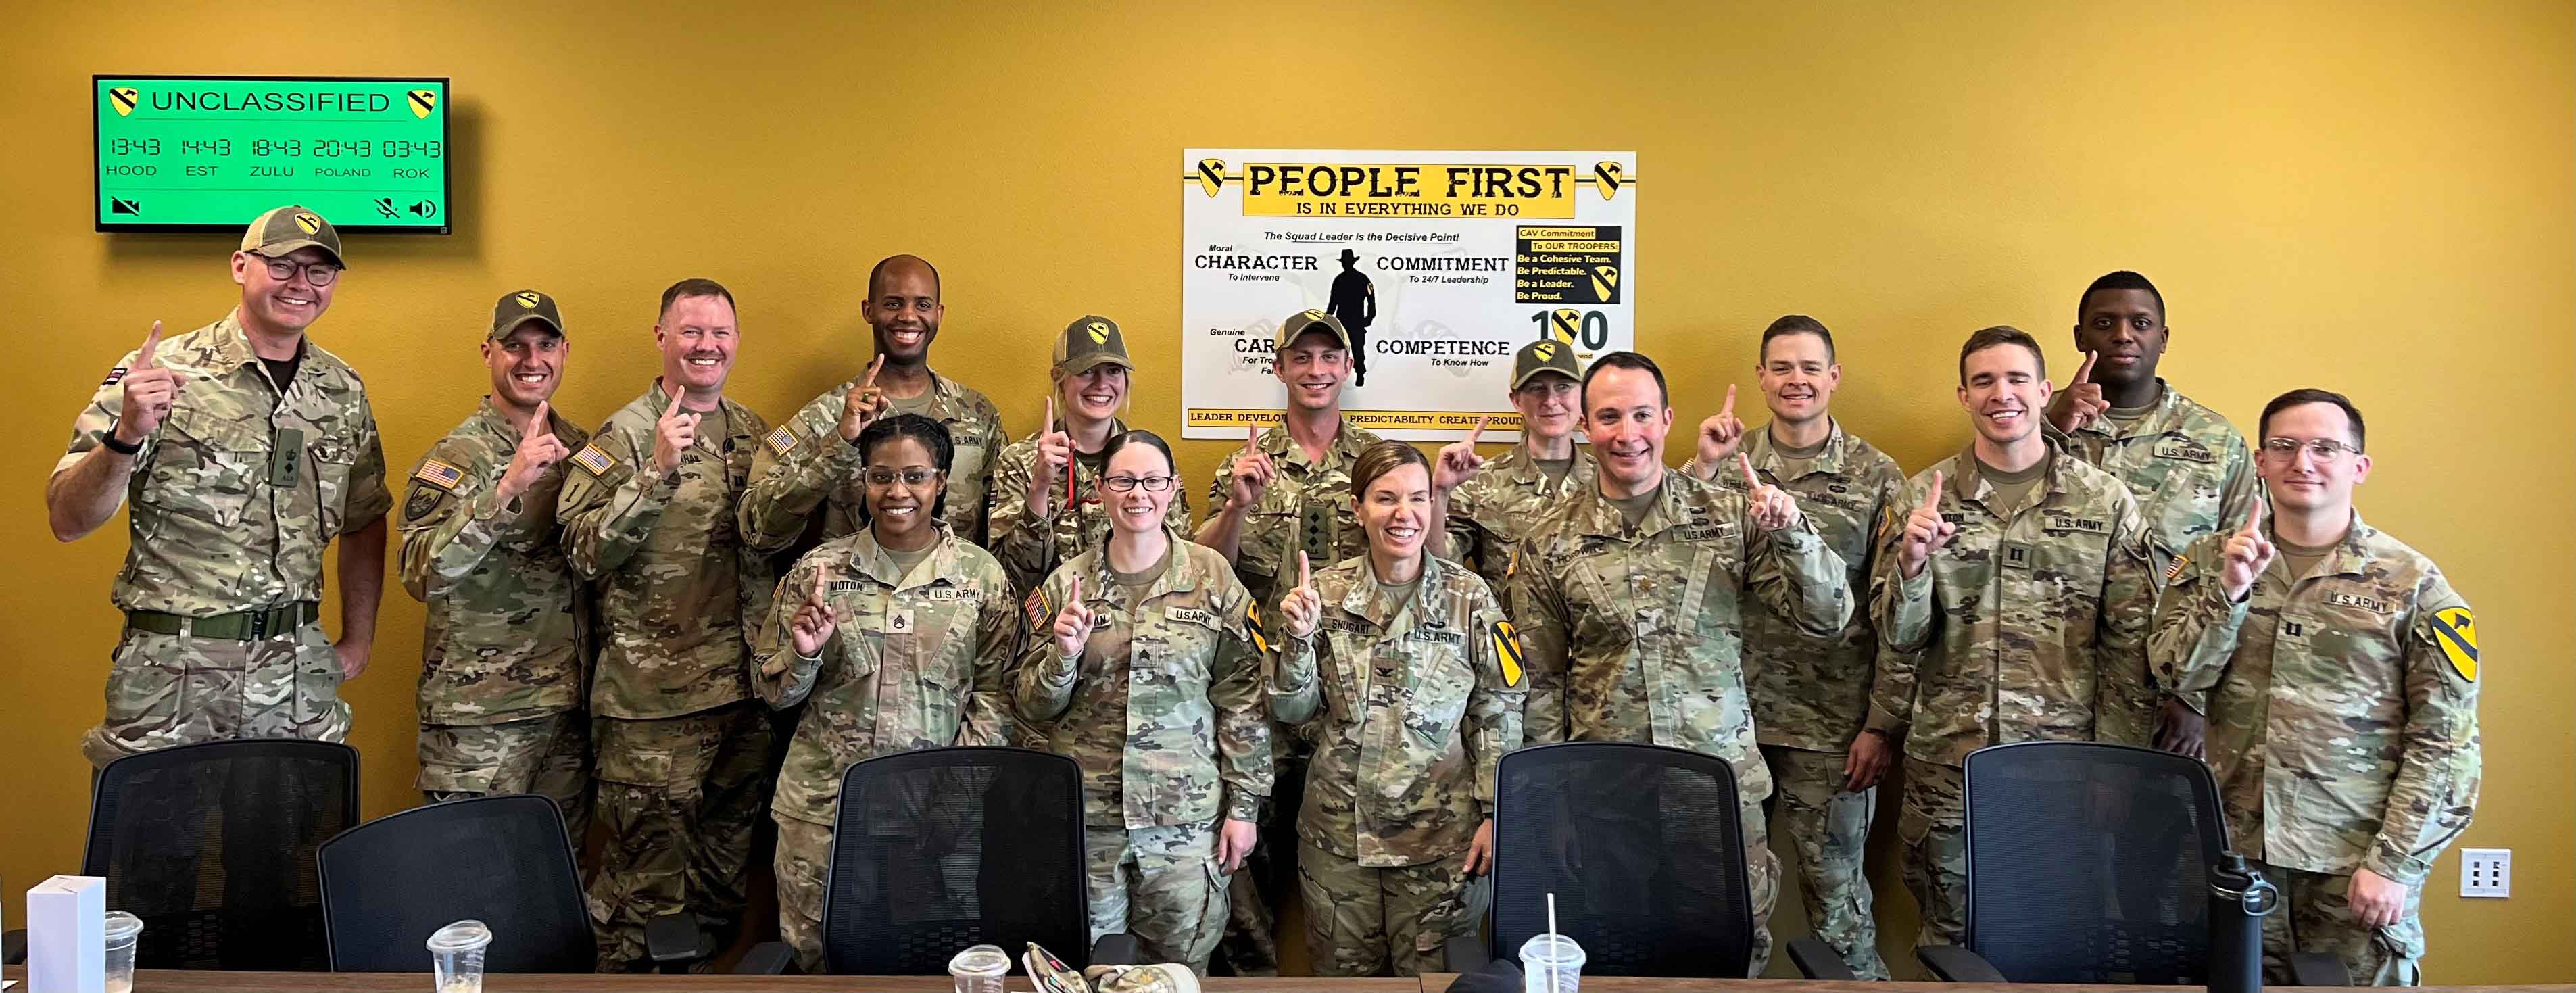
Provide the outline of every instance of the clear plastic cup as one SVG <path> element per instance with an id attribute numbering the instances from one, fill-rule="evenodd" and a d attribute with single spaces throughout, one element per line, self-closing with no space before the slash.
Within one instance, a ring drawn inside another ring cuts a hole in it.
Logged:
<path id="1" fill-rule="evenodd" d="M 461 920 L 441 928 L 427 940 L 427 949 L 431 954 L 435 993 L 481 993 L 486 950 L 493 940 L 493 932 L 480 920 Z"/>
<path id="2" fill-rule="evenodd" d="M 1531 937 L 1518 951 L 1524 974 L 1524 993 L 1578 993 L 1581 967 L 1586 960 L 1585 954 L 1576 942 L 1562 935 L 1542 934 Z M 1553 987 L 1549 984 L 1553 965 Z"/>
<path id="3" fill-rule="evenodd" d="M 104 988 L 107 993 L 131 993 L 134 983 L 136 946 L 144 924 L 135 914 L 122 911 L 113 911 L 106 914 L 104 920 Z"/>
<path id="4" fill-rule="evenodd" d="M 970 947 L 952 958 L 949 967 L 954 983 L 954 993 L 1004 993 L 1004 982 L 1012 966 L 1009 956 L 999 946 L 984 944 Z"/>

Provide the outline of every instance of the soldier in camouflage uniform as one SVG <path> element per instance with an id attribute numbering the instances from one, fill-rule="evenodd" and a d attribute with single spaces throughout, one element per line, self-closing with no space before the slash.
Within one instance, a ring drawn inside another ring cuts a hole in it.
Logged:
<path id="1" fill-rule="evenodd" d="M 1434 552 L 1470 567 L 1496 591 L 1501 591 L 1513 548 L 1547 506 L 1593 486 L 1596 469 L 1591 455 L 1571 438 L 1580 416 L 1579 381 L 1583 371 L 1571 347 L 1551 339 L 1524 345 L 1516 355 L 1509 399 L 1521 415 L 1521 441 L 1484 464 L 1481 471 L 1448 492 L 1445 516 L 1445 543 Z"/>
<path id="2" fill-rule="evenodd" d="M 1778 864 L 1768 847 L 1763 805 L 1773 785 L 1759 754 L 1740 663 L 1746 616 L 1757 599 L 1814 637 L 1832 637 L 1846 626 L 1854 607 L 1843 564 L 1785 491 L 1758 480 L 1744 491 L 1723 489 L 1665 467 L 1661 456 L 1672 417 L 1661 371 L 1650 359 L 1627 351 L 1596 357 L 1584 383 L 1585 425 L 1600 467 L 1596 486 L 1550 508 L 1523 539 L 1506 585 L 1511 615 L 1520 626 L 1530 672 L 1525 724 L 1530 741 L 1594 740 L 1642 742 L 1687 749 L 1725 759 L 1735 771 L 1754 925 L 1750 976 L 1764 972 L 1771 944 L 1767 921 L 1777 897 Z M 1739 457 L 1736 471 L 1749 475 L 1749 464 Z"/>
<path id="3" fill-rule="evenodd" d="M 2088 356 L 2070 386 L 2052 399 L 2044 428 L 2053 444 L 2126 482 L 2140 503 L 2160 562 L 2199 539 L 2244 518 L 2255 499 L 2256 475 L 2247 442 L 2222 415 L 2172 389 L 2156 372 L 2170 337 L 2160 291 L 2140 273 L 2119 270 L 2096 279 L 2080 297 L 2074 344 Z M 2160 694 L 2156 747 L 2200 757 L 2205 724 L 2200 715 L 2168 694 Z"/>
<path id="4" fill-rule="evenodd" d="M 438 442 L 413 468 L 400 520 L 400 575 L 407 591 L 428 606 L 419 690 L 419 788 L 432 802 L 507 793 L 537 793 L 556 801 L 577 848 L 587 829 L 590 804 L 590 744 L 583 698 L 590 665 L 590 595 L 564 555 L 555 511 L 566 473 L 561 460 L 587 443 L 587 433 L 550 412 L 548 401 L 559 387 L 569 348 L 557 302 L 537 290 L 520 290 L 500 297 L 481 350 L 493 387 L 480 409 Z"/>
<path id="5" fill-rule="evenodd" d="M 2126 485 L 2046 443 L 2036 423 L 2050 392 L 2038 344 L 2016 328 L 1978 330 L 1962 347 L 1959 397 L 1977 432 L 1972 447 L 1918 475 L 1892 511 L 1873 576 L 1872 612 L 1885 645 L 1871 698 L 1870 726 L 1890 733 L 1905 726 L 1905 789 L 1899 831 L 1909 848 L 1905 874 L 1923 912 L 1918 945 L 1957 944 L 1965 937 L 1962 762 L 1977 747 L 2028 740 L 2091 740 L 2145 746 L 2155 706 L 2146 669 L 2145 640 L 2156 593 L 2149 532 Z"/>
<path id="6" fill-rule="evenodd" d="M 1203 974 L 1227 920 L 1227 874 L 1238 868 L 1258 837 L 1253 821 L 1272 782 L 1271 752 L 1260 673 L 1260 637 L 1249 594 L 1216 552 L 1198 544 L 1171 540 L 1163 516 L 1178 486 L 1168 449 L 1158 437 L 1138 430 L 1112 439 L 1099 498 L 1113 509 L 1111 540 L 1076 556 L 1050 576 L 1027 600 L 1028 636 L 1011 683 L 1014 706 L 1030 723 L 1047 729 L 1049 750 L 1072 756 L 1082 765 L 1092 936 L 1123 930 L 1135 934 L 1147 961 L 1184 962 Z"/>
<path id="7" fill-rule="evenodd" d="M 1866 611 L 1858 610 L 1833 638 L 1817 639 L 1768 607 L 1754 607 L 1743 618 L 1751 698 L 1759 747 L 1775 780 L 1775 796 L 1801 877 L 1809 926 L 1862 980 L 1890 978 L 1876 945 L 1872 891 L 1864 870 L 1864 847 L 1876 809 L 1875 787 L 1894 755 L 1885 733 L 1864 727 L 1879 641 Z M 1765 329 L 1756 374 L 1774 420 L 1762 431 L 1729 431 L 1727 424 L 1703 422 L 1696 457 L 1685 470 L 1727 488 L 1741 488 L 1742 476 L 1721 471 L 1741 445 L 1762 480 L 1790 491 L 1826 542 L 1844 562 L 1849 588 L 1866 590 L 1879 539 L 1877 529 L 1899 497 L 1905 478 L 1894 460 L 1844 429 L 1828 412 L 1841 375 L 1830 331 L 1811 317 L 1789 314 Z M 1731 417 L 1731 400 L 1715 421 Z"/>
<path id="8" fill-rule="evenodd" d="M 1286 590 L 1278 581 L 1298 550 L 1314 561 L 1337 562 L 1365 552 L 1366 538 L 1355 519 L 1349 485 L 1351 464 L 1378 436 L 1349 423 L 1341 413 L 1342 395 L 1351 375 L 1350 339 L 1336 318 L 1311 309 L 1290 316 L 1273 334 L 1273 373 L 1287 388 L 1281 425 L 1257 432 L 1247 427 L 1247 446 L 1217 472 L 1210 489 L 1210 517 L 1199 526 L 1196 541 L 1222 553 L 1261 610 L 1272 609 Z M 1252 870 L 1231 888 L 1234 906 L 1226 940 L 1225 957 L 1238 975 L 1274 974 L 1277 968 L 1274 909 L 1264 895 L 1284 892 L 1295 876 L 1295 825 L 1307 760 L 1315 742 L 1299 729 L 1281 725 L 1272 735 L 1275 765 L 1283 784 L 1262 819 L 1263 846 Z"/>
<path id="9" fill-rule="evenodd" d="M 781 934 L 808 975 L 823 972 L 821 913 L 842 775 L 864 759 L 920 748 L 1004 744 L 1003 681 L 1020 633 L 1017 598 L 1000 564 L 986 551 L 955 537 L 940 512 L 951 449 L 944 427 L 921 416 L 897 415 L 872 422 L 860 437 L 870 525 L 860 532 L 825 543 L 803 557 L 783 580 L 757 642 L 750 677 L 754 691 L 773 709 L 809 700 L 790 745 L 771 810 L 778 829 L 776 864 Z M 859 865 L 871 878 L 840 880 L 843 885 L 869 892 L 904 879 L 936 880 L 936 853 L 916 853 L 901 866 Z M 920 819 L 892 810 L 883 820 L 890 832 L 919 840 Z M 942 885 L 930 899 L 947 899 Z"/>
<path id="10" fill-rule="evenodd" d="M 576 572 L 597 583 L 604 642 L 591 689 L 600 818 L 611 836 L 589 890 L 604 972 L 646 967 L 645 922 L 690 911 L 721 937 L 741 922 L 752 832 L 766 797 L 765 767 L 773 738 L 765 710 L 751 702 L 746 675 L 751 627 L 765 616 L 776 576 L 766 558 L 739 538 L 735 515 L 765 423 L 755 412 L 721 395 L 736 349 L 735 312 L 729 292 L 710 280 L 686 280 L 666 290 L 656 332 L 665 370 L 645 395 L 622 408 L 573 456 L 558 508 L 568 558 Z"/>
<path id="11" fill-rule="evenodd" d="M 1425 553 L 1424 542 L 1433 513 L 1429 467 L 1419 449 L 1387 440 L 1364 452 L 1353 472 L 1360 517 L 1371 551 L 1311 576 L 1301 552 L 1300 581 L 1280 608 L 1285 637 L 1273 642 L 1268 665 L 1272 712 L 1290 725 L 1320 717 L 1322 732 L 1298 826 L 1309 957 L 1319 975 L 1369 976 L 1391 967 L 1398 976 L 1443 970 L 1446 939 L 1477 934 L 1485 907 L 1469 897 L 1468 880 L 1492 869 L 1496 762 L 1521 742 L 1521 705 L 1526 680 L 1515 635 L 1485 580 L 1459 565 Z"/>
<path id="12" fill-rule="evenodd" d="M 2352 508 L 2352 489 L 2370 474 L 2361 415 L 2342 395 L 2299 389 L 2273 400 L 2262 413 L 2259 467 L 2278 517 L 2264 529 L 2257 506 L 2243 528 L 2202 537 L 2174 561 L 2149 651 L 2160 677 L 2209 716 L 2208 759 L 2219 781 L 2234 848 L 2258 861 L 2288 903 L 2265 919 L 2267 968 L 2277 982 L 2289 979 L 2284 959 L 2289 952 L 2324 953 L 2342 959 L 2353 981 L 2376 985 L 2417 985 L 2426 942 L 2417 907 L 2436 858 L 2468 827 L 2479 794 L 2481 749 L 2476 712 L 2479 664 L 2474 614 L 2429 558 L 2362 521 Z"/>
<path id="13" fill-rule="evenodd" d="M 819 537 L 825 541 L 857 532 L 864 526 L 864 488 L 859 479 L 855 440 L 866 421 L 884 412 L 918 414 L 939 422 L 951 433 L 955 463 L 948 477 L 947 519 L 953 535 L 980 546 L 986 542 L 985 513 L 994 461 L 1007 440 L 997 409 L 982 393 L 932 372 L 927 357 L 944 313 L 937 271 L 921 258 L 898 254 L 882 261 L 872 270 L 862 316 L 873 330 L 876 355 L 866 372 L 820 395 L 763 439 L 739 513 L 742 533 L 750 547 L 772 552 L 800 547 L 820 508 Z"/>
<path id="14" fill-rule="evenodd" d="M 1105 541 L 1109 532 L 1108 510 L 1096 495 L 1108 439 L 1129 430 L 1116 416 L 1125 403 L 1133 370 L 1120 328 L 1105 317 L 1087 316 L 1071 322 L 1057 340 L 1051 372 L 1054 385 L 1049 418 L 1040 431 L 1004 449 L 996 460 L 988 503 L 989 538 L 987 543 L 1024 595 L 1065 561 Z M 1194 534 L 1185 490 L 1177 491 L 1166 520 L 1176 539 L 1187 540 Z"/>
<path id="15" fill-rule="evenodd" d="M 377 425 L 357 373 L 305 334 L 331 304 L 343 266 L 338 234 L 319 214 L 291 205 L 267 212 L 251 223 L 231 261 L 240 305 L 217 322 L 164 341 L 157 321 L 142 347 L 119 360 L 76 420 L 70 444 L 47 482 L 46 501 L 54 536 L 68 542 L 99 528 L 130 497 L 131 549 L 110 593 L 126 622 L 106 679 L 105 718 L 83 738 L 83 754 L 98 768 L 129 754 L 204 741 L 258 736 L 343 741 L 352 715 L 337 690 L 368 664 L 380 592 L 389 494 Z M 320 629 L 324 547 L 336 538 L 343 636 L 334 644 Z"/>

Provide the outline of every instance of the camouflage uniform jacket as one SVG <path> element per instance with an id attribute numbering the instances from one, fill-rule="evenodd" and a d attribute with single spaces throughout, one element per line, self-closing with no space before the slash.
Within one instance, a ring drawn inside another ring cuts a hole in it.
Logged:
<path id="1" fill-rule="evenodd" d="M 1077 455 L 1070 470 L 1080 501 L 1068 511 L 1062 489 L 1062 474 L 1049 502 L 1053 515 L 1045 521 L 1026 521 L 1026 493 L 1037 458 L 1037 433 L 1004 448 L 996 461 L 988 501 L 988 547 L 1001 561 L 1023 597 L 1066 560 L 1105 543 L 1110 529 L 1109 517 L 1098 497 L 1096 478 Z M 1176 541 L 1190 541 L 1194 531 L 1185 487 L 1176 480 L 1166 518 L 1166 527 Z M 1111 438 L 1128 430 L 1125 424 L 1112 421 Z"/>
<path id="2" fill-rule="evenodd" d="M 144 439 L 128 483 L 131 537 L 128 556 L 111 589 L 117 609 L 206 617 L 323 598 L 323 552 L 332 539 L 376 523 L 391 507 L 381 440 L 361 380 L 347 364 L 306 338 L 302 363 L 280 396 L 234 314 L 212 324 L 162 341 L 155 358 L 185 384 L 159 428 Z M 137 357 L 130 352 L 116 364 L 77 419 L 67 452 L 55 465 L 57 474 L 82 460 L 113 429 L 122 411 L 122 379 Z M 300 435 L 301 451 L 281 458 L 274 450 L 290 431 Z M 280 467 L 292 477 L 292 484 L 279 481 Z"/>
<path id="3" fill-rule="evenodd" d="M 751 470 L 752 484 L 739 505 L 739 521 L 746 544 L 772 553 L 790 548 L 805 534 L 809 519 L 822 509 L 821 538 L 827 541 L 865 529 L 861 451 L 838 434 L 848 394 L 865 378 L 863 373 L 816 397 L 783 424 L 763 436 Z M 981 393 L 933 372 L 927 416 L 943 424 L 950 433 L 953 450 L 946 495 L 946 520 L 955 535 L 979 546 L 985 543 L 986 494 L 990 485 L 992 461 L 1006 442 L 997 408 Z"/>
<path id="4" fill-rule="evenodd" d="M 418 697 L 419 719 L 427 725 L 486 725 L 580 710 L 589 666 L 591 597 L 565 556 L 555 510 L 569 466 L 558 461 L 515 500 L 504 503 L 496 491 L 523 435 L 487 399 L 473 415 L 434 445 L 411 472 L 398 530 L 401 536 L 399 571 L 406 591 L 428 605 Z M 549 430 L 571 451 L 582 449 L 589 435 L 557 415 L 549 418 Z"/>
<path id="5" fill-rule="evenodd" d="M 1281 634 L 1272 644 L 1269 693 L 1274 717 L 1298 725 L 1322 713 L 1323 739 L 1311 764 L 1298 832 L 1303 840 L 1369 868 L 1414 865 L 1456 856 L 1467 848 L 1477 827 L 1494 809 L 1496 763 L 1503 753 L 1521 745 L 1521 712 L 1526 680 L 1514 634 L 1489 586 L 1464 566 L 1427 555 L 1413 600 L 1389 604 L 1365 554 L 1314 574 L 1313 581 L 1325 604 L 1313 637 L 1301 639 Z"/>
<path id="6" fill-rule="evenodd" d="M 1771 779 L 1759 752 L 1741 667 L 1744 616 L 1758 599 L 1817 637 L 1831 636 L 1848 624 L 1854 606 L 1843 563 L 1807 520 L 1783 532 L 1760 532 L 1743 495 L 1667 469 L 1656 499 L 1634 533 L 1628 533 L 1618 509 L 1592 487 L 1550 508 L 1521 543 L 1506 589 L 1526 654 L 1530 685 L 1525 724 L 1530 741 L 1591 740 L 1643 742 L 1687 749 L 1728 760 L 1747 802 L 1770 794 Z"/>
<path id="7" fill-rule="evenodd" d="M 2255 496 L 2257 479 L 2247 441 L 2223 416 L 2173 389 L 2159 377 L 2161 397 L 2151 414 L 2127 426 L 2105 417 L 2069 435 L 2042 420 L 2050 441 L 2082 460 L 2123 480 L 2139 502 L 2154 545 L 2154 562 L 2165 561 L 2200 537 L 2244 522 Z"/>
<path id="8" fill-rule="evenodd" d="M 942 524 L 938 545 L 909 580 L 867 529 L 823 544 L 798 561 L 781 584 L 757 643 L 748 677 L 760 700 L 780 710 L 811 699 L 791 741 L 771 808 L 780 815 L 823 825 L 832 825 L 843 773 L 856 762 L 886 754 L 933 747 L 1003 744 L 1002 683 L 1020 634 L 1017 600 L 999 564 L 985 551 L 957 539 Z M 836 630 L 815 659 L 798 657 L 789 634 L 794 615 L 807 600 L 819 572 L 826 580 L 826 601 L 837 618 Z M 763 666 L 784 658 L 788 667 L 776 676 L 763 674 Z"/>
<path id="9" fill-rule="evenodd" d="M 1546 508 L 1574 493 L 1596 487 L 1597 464 L 1585 446 L 1574 445 L 1573 465 L 1555 487 L 1548 486 L 1546 477 L 1524 444 L 1517 444 L 1486 462 L 1481 470 L 1449 492 L 1445 519 L 1446 557 L 1467 565 L 1484 578 L 1493 590 L 1502 591 L 1513 549 Z"/>
<path id="10" fill-rule="evenodd" d="M 2202 538 L 2175 563 L 2150 648 L 2159 676 L 2187 692 L 2208 691 L 2208 759 L 2219 781 L 2235 847 L 2251 857 L 2291 869 L 2343 874 L 2360 865 L 2401 884 L 2422 885 L 2439 853 L 2469 825 L 2481 783 L 2476 634 L 2472 611 L 2429 558 L 2355 518 L 2348 536 L 2304 578 L 2294 580 L 2277 557 L 2243 602 L 2229 602 L 2220 583 L 2225 532 Z"/>
<path id="11" fill-rule="evenodd" d="M 1747 673 L 1759 742 L 1819 751 L 1843 752 L 1865 724 L 1879 644 L 1867 610 L 1857 609 L 1835 637 L 1820 640 L 1768 606 L 1750 605 L 1743 619 Z M 1766 428 L 1749 431 L 1744 451 L 1763 480 L 1791 492 L 1805 515 L 1843 563 L 1850 590 L 1866 591 L 1879 540 L 1878 528 L 1904 487 L 1905 477 L 1894 460 L 1835 424 L 1823 451 L 1795 478 L 1783 477 L 1788 468 Z M 1740 471 L 1719 471 L 1712 481 L 1730 490 L 1742 490 Z"/>
<path id="12" fill-rule="evenodd" d="M 1254 820 L 1273 783 L 1271 748 L 1250 597 L 1215 550 L 1187 542 L 1173 544 L 1165 571 L 1152 585 L 1136 591 L 1118 584 L 1108 566 L 1106 545 L 1083 552 L 1049 577 L 1027 600 L 1025 640 L 1010 687 L 1020 716 L 1046 730 L 1046 749 L 1074 757 L 1084 769 L 1086 824 L 1135 828 L 1203 823 L 1218 816 Z M 1062 656 L 1055 643 L 1053 625 L 1077 575 L 1097 622 L 1079 656 Z"/>
<path id="13" fill-rule="evenodd" d="M 1360 453 L 1380 440 L 1376 434 L 1354 426 L 1345 417 L 1321 462 L 1311 461 L 1283 426 L 1274 426 L 1258 436 L 1257 449 L 1271 457 L 1276 472 L 1257 503 L 1243 515 L 1234 570 L 1261 606 L 1272 607 L 1285 592 L 1276 577 L 1295 574 L 1295 552 L 1305 550 L 1313 567 L 1366 553 L 1367 539 L 1357 522 L 1351 487 L 1351 467 Z M 1217 470 L 1210 491 L 1211 514 L 1225 510 L 1231 486 L 1233 465 L 1231 455 Z"/>
<path id="14" fill-rule="evenodd" d="M 1977 747 L 2028 740 L 2095 740 L 2145 746 L 2154 720 L 2144 649 L 2157 585 L 2144 524 L 2130 491 L 2119 480 L 2053 447 L 2029 505 L 2010 513 L 1990 505 L 1997 495 L 1970 451 L 1954 456 L 1915 476 L 1901 499 L 1891 505 L 1873 581 L 1872 611 L 1890 651 L 1882 655 L 1872 694 L 1871 726 L 1889 729 L 1908 724 L 1907 756 L 1955 768 Z M 1901 578 L 1902 519 L 1920 504 L 1934 470 L 1946 475 L 1940 513 L 1959 529 L 1916 578 Z"/>
<path id="15" fill-rule="evenodd" d="M 604 646 L 598 658 L 590 697 L 593 713 L 614 718 L 643 719 L 684 716 L 748 698 L 745 668 L 752 625 L 764 617 L 776 577 L 765 555 L 744 545 L 737 535 L 735 509 L 749 475 L 753 451 L 767 426 L 757 414 L 730 399 L 722 400 L 722 420 L 710 412 L 680 466 L 666 474 L 652 466 L 657 423 L 670 402 L 658 379 L 645 395 L 615 413 L 571 460 L 558 511 L 566 554 L 576 572 L 598 583 Z"/>

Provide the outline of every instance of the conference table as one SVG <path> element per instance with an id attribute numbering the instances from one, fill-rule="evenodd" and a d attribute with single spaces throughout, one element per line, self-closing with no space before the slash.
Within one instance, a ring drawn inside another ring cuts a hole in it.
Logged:
<path id="1" fill-rule="evenodd" d="M 490 993 L 605 993 L 609 991 L 667 991 L 671 993 L 947 993 L 953 986 L 946 976 L 916 977 L 663 975 L 520 975 L 488 975 L 483 988 Z M 427 973 L 273 973 L 147 970 L 137 973 L 136 993 L 426 993 L 432 984 Z M 1710 980 L 1584 976 L 1584 993 L 1963 993 L 1961 984 L 1817 982 L 1797 980 Z M 1326 978 L 1304 977 L 1215 978 L 1202 981 L 1208 993 L 1443 993 L 1454 975 L 1427 974 L 1420 978 Z M 2119 990 L 2172 990 L 2176 987 L 2021 984 L 2010 988 L 2021 993 L 2108 993 Z M 2576 993 L 2576 984 L 2514 986 L 2429 986 L 2425 992 L 2492 991 L 2496 993 Z M 13 966 L 0 973 L 22 983 L 8 993 L 24 993 L 25 968 Z M 1024 976 L 1012 976 L 1008 988 L 1017 993 L 1031 990 Z"/>

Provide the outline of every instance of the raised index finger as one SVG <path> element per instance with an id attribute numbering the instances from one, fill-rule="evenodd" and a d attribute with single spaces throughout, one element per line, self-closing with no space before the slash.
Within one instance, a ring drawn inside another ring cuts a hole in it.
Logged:
<path id="1" fill-rule="evenodd" d="M 1258 443 L 1258 426 L 1247 424 L 1247 437 L 1246 452 L 1257 451 Z"/>
<path id="2" fill-rule="evenodd" d="M 1926 510 L 1937 510 L 1941 499 L 1944 482 L 1943 473 L 1935 469 L 1923 506 Z"/>
<path id="3" fill-rule="evenodd" d="M 2100 353 L 2097 351 L 2087 351 L 2085 359 L 2076 372 L 2069 385 L 2087 382 Z"/>
<path id="4" fill-rule="evenodd" d="M 1045 411 L 1045 417 L 1041 426 L 1041 434 L 1050 433 L 1055 430 L 1056 419 L 1055 396 L 1051 390 L 1046 398 Z"/>
<path id="5" fill-rule="evenodd" d="M 2264 502 L 2259 496 L 2252 501 L 2247 522 L 2243 533 L 2250 537 L 2259 538 L 2261 533 L 2261 524 L 2265 511 Z"/>
<path id="6" fill-rule="evenodd" d="M 1752 467 L 1747 454 L 1740 452 L 1738 454 L 1739 465 L 1749 489 L 1759 489 L 1761 484 Z"/>
<path id="7" fill-rule="evenodd" d="M 550 433 L 548 401 L 541 400 L 535 410 L 527 429 L 523 434 L 523 438 L 532 438 Z"/>
<path id="8" fill-rule="evenodd" d="M 1298 554 L 1300 569 L 1298 587 L 1311 587 L 1311 582 L 1309 559 L 1308 555 L 1304 550 L 1300 550 Z"/>
<path id="9" fill-rule="evenodd" d="M 1480 415 L 1479 420 L 1463 440 L 1472 448 L 1489 423 L 1490 415 Z"/>
<path id="10" fill-rule="evenodd" d="M 1719 414 L 1721 418 L 1731 417 L 1737 394 L 1737 387 L 1730 384 L 1727 390 L 1726 397 Z"/>
<path id="11" fill-rule="evenodd" d="M 872 361 L 862 385 L 862 390 L 872 388 L 884 361 L 884 354 L 879 354 Z"/>
<path id="12" fill-rule="evenodd" d="M 670 401 L 662 417 L 667 420 L 673 417 L 680 412 L 683 392 L 675 390 L 671 395 Z"/>
<path id="13" fill-rule="evenodd" d="M 156 368 L 157 364 L 155 356 L 162 335 L 163 323 L 156 320 L 147 336 L 139 348 L 137 358 L 132 367 L 138 370 Z"/>

